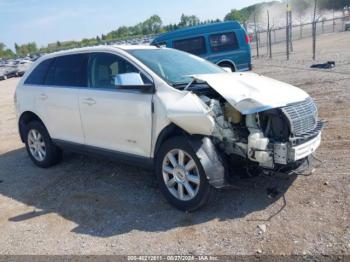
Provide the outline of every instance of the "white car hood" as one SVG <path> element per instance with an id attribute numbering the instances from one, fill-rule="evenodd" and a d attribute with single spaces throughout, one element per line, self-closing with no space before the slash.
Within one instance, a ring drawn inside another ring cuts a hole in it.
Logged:
<path id="1" fill-rule="evenodd" d="M 302 101 L 309 97 L 307 93 L 300 89 L 291 85 L 266 77 L 251 72 L 237 73 L 208 74 L 196 75 L 191 76 L 195 79 L 206 82 L 214 89 L 234 107 L 243 114 L 250 114 L 263 111 L 274 108 L 282 107 L 288 104 Z"/>

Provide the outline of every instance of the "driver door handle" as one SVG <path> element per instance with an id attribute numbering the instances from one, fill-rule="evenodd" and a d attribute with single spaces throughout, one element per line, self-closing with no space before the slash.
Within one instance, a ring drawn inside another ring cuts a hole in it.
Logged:
<path id="1" fill-rule="evenodd" d="M 83 102 L 83 103 L 91 106 L 92 105 L 96 104 L 96 101 L 94 99 L 90 98 L 85 98 Z"/>

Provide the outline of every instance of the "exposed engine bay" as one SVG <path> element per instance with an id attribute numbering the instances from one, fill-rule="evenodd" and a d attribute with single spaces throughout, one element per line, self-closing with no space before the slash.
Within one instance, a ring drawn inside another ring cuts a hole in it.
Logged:
<path id="1" fill-rule="evenodd" d="M 194 84 L 189 90 L 198 96 L 206 105 L 215 123 L 211 136 L 214 144 L 228 156 L 238 156 L 251 162 L 258 164 L 260 167 L 268 169 L 279 169 L 296 163 L 314 152 L 320 143 L 320 132 L 323 126 L 323 122 L 317 120 L 317 109 L 311 98 L 299 103 L 293 104 L 286 107 L 270 109 L 265 111 L 244 115 L 235 108 L 213 89 L 204 83 L 198 84 Z"/>

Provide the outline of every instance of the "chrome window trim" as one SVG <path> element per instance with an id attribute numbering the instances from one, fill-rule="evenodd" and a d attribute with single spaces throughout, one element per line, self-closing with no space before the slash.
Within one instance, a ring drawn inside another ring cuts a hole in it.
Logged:
<path id="1" fill-rule="evenodd" d="M 106 92 L 116 92 L 142 94 L 152 94 L 156 91 L 152 92 L 146 92 L 141 89 L 130 89 L 124 88 L 126 89 L 122 89 L 114 88 L 116 89 L 102 88 L 97 88 L 85 87 L 67 86 L 46 85 L 36 85 L 26 84 L 26 86 L 33 87 L 35 88 L 36 86 L 52 88 L 63 89 L 68 89 L 73 90 L 71 89 L 82 90 L 103 91 Z"/>
<path id="2" fill-rule="evenodd" d="M 154 87 L 154 90 L 156 90 L 155 82 L 152 76 L 141 67 L 133 61 L 123 54 L 116 51 L 108 50 L 90 50 L 86 51 L 82 51 L 72 52 L 65 54 L 56 54 L 58 55 L 48 57 L 39 62 L 31 71 L 30 73 L 34 71 L 37 66 L 41 64 L 41 63 L 50 59 L 54 59 L 58 57 L 73 55 L 78 54 L 88 54 L 90 57 L 90 54 L 97 53 L 106 53 L 118 56 L 124 59 L 131 64 L 136 67 L 139 71 L 145 75 Z M 25 77 L 27 78 L 23 80 L 23 86 L 31 86 L 33 87 L 38 86 L 42 87 L 44 86 L 52 88 L 59 88 L 80 89 L 102 90 L 104 89 L 102 88 L 97 88 L 74 86 L 59 86 L 55 85 L 39 84 L 26 84 L 25 82 L 28 77 Z M 119 89 L 119 90 L 104 88 L 105 90 L 103 91 L 133 91 L 135 90 Z M 141 90 L 138 91 L 141 93 L 146 93 Z M 138 60 L 141 64 L 142 62 Z M 133 58 L 137 59 L 136 57 Z"/>

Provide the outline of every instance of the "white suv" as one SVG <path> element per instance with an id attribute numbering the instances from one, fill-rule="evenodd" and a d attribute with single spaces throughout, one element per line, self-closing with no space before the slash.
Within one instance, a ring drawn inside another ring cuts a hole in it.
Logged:
<path id="1" fill-rule="evenodd" d="M 285 171 L 297 168 L 317 149 L 321 140 L 322 121 L 318 120 L 317 109 L 312 99 L 303 91 L 293 86 L 252 73 L 230 73 L 198 57 L 176 50 L 146 46 L 101 46 L 54 53 L 40 58 L 25 74 L 18 85 L 15 98 L 19 122 L 20 137 L 25 144 L 30 157 L 37 166 L 46 168 L 59 162 L 64 148 L 79 152 L 96 153 L 146 167 L 154 168 L 161 189 L 168 201 L 182 210 L 194 210 L 206 203 L 213 188 L 219 188 L 227 185 L 231 177 L 237 175 L 240 168 L 255 170 Z"/>

